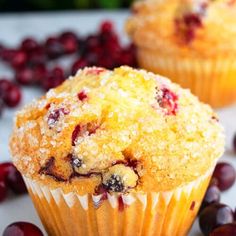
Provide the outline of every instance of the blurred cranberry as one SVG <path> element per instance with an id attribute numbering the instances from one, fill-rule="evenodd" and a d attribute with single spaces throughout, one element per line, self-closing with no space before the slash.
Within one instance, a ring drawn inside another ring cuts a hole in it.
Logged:
<path id="1" fill-rule="evenodd" d="M 114 63 L 112 59 L 111 61 L 111 58 L 105 55 L 101 56 L 98 60 L 98 65 L 99 67 L 103 67 L 107 69 L 112 69 L 114 67 Z"/>
<path id="2" fill-rule="evenodd" d="M 105 33 L 113 31 L 113 25 L 111 21 L 108 20 L 103 22 L 102 23 L 100 26 L 100 31 L 103 33 Z"/>
<path id="3" fill-rule="evenodd" d="M 5 104 L 9 107 L 14 107 L 18 105 L 20 103 L 21 99 L 21 92 L 18 86 L 14 85 L 12 85 L 7 91 L 4 96 L 4 100 Z"/>
<path id="4" fill-rule="evenodd" d="M 76 73 L 78 70 L 87 66 L 89 66 L 88 62 L 84 59 L 81 58 L 79 59 L 73 63 L 71 70 L 72 75 L 76 74 Z"/>
<path id="5" fill-rule="evenodd" d="M 24 222 L 16 222 L 11 224 L 4 230 L 3 235 L 4 236 L 43 236 L 43 234 L 40 229 L 36 226 L 30 223 Z"/>
<path id="6" fill-rule="evenodd" d="M 18 50 L 13 49 L 5 48 L 3 50 L 2 48 L 1 55 L 2 59 L 7 62 L 11 62 L 17 51 Z"/>
<path id="7" fill-rule="evenodd" d="M 210 234 L 210 236 L 236 236 L 236 223 L 232 223 L 230 224 L 226 224 L 219 227 L 213 230 Z"/>
<path id="8" fill-rule="evenodd" d="M 64 72 L 62 68 L 58 66 L 54 67 L 51 71 L 51 75 L 54 77 L 58 77 L 64 79 Z"/>
<path id="9" fill-rule="evenodd" d="M 36 83 L 41 83 L 41 81 L 48 76 L 48 71 L 45 65 L 43 64 L 39 64 L 35 66 L 34 66 L 33 70 L 33 74 L 34 80 Z"/>
<path id="10" fill-rule="evenodd" d="M 46 62 L 46 53 L 44 48 L 43 47 L 39 47 L 29 53 L 28 56 L 28 61 L 30 65 L 35 65 L 42 64 Z"/>
<path id="11" fill-rule="evenodd" d="M 39 47 L 39 45 L 37 41 L 33 38 L 29 38 L 31 37 L 27 38 L 23 39 L 23 40 L 21 44 L 21 49 L 26 52 L 28 53 L 33 51 Z"/>
<path id="12" fill-rule="evenodd" d="M 87 50 L 90 50 L 94 48 L 100 47 L 100 40 L 98 36 L 94 35 L 91 35 L 87 37 L 85 41 Z"/>
<path id="13" fill-rule="evenodd" d="M 220 192 L 219 188 L 215 185 L 210 185 L 207 190 L 204 197 L 201 207 L 200 212 L 205 208 L 210 205 L 214 203 L 219 203 L 220 199 Z"/>
<path id="14" fill-rule="evenodd" d="M 3 178 L 2 180 L 0 177 L 0 203 L 6 199 L 7 195 L 7 187 L 5 182 Z"/>
<path id="15" fill-rule="evenodd" d="M 16 74 L 15 78 L 18 83 L 24 85 L 29 85 L 34 83 L 33 70 L 29 68 L 24 68 L 22 69 L 17 71 Z"/>
<path id="16" fill-rule="evenodd" d="M 25 52 L 24 51 L 20 51 L 20 50 L 16 52 L 11 61 L 11 65 L 15 70 L 21 68 L 26 65 L 27 60 L 27 56 Z"/>
<path id="17" fill-rule="evenodd" d="M 64 50 L 62 45 L 58 39 L 54 37 L 49 37 L 46 41 L 45 45 L 46 51 L 47 56 L 51 59 L 54 59 L 59 57 L 64 54 Z"/>
<path id="18" fill-rule="evenodd" d="M 14 193 L 18 194 L 22 194 L 27 192 L 25 184 L 22 177 L 20 173 L 16 168 L 11 162 L 0 163 L 0 179 L 3 179 Z"/>
<path id="19" fill-rule="evenodd" d="M 236 154 L 236 134 L 234 134 L 233 141 L 233 145 L 234 151 Z"/>
<path id="20" fill-rule="evenodd" d="M 119 67 L 121 65 L 127 65 L 133 67 L 137 64 L 136 63 L 134 55 L 127 50 L 124 50 L 120 53 L 118 61 L 119 65 L 118 63 Z"/>
<path id="21" fill-rule="evenodd" d="M 22 194 L 27 193 L 27 190 L 23 179 L 19 171 L 12 165 L 12 167 L 9 167 L 7 176 L 6 177 L 6 181 L 8 185 L 15 194 Z"/>
<path id="22" fill-rule="evenodd" d="M 0 79 L 0 97 L 3 96 L 6 92 L 7 91 L 12 87 L 12 82 L 10 80 L 6 79 L 2 78 L 4 79 Z"/>
<path id="23" fill-rule="evenodd" d="M 223 191 L 227 190 L 234 184 L 236 177 L 236 173 L 234 167 L 230 164 L 225 162 L 221 162 L 217 164 L 213 174 L 213 178 L 216 178 L 218 182 L 218 186 L 221 191 Z"/>
<path id="24" fill-rule="evenodd" d="M 62 34 L 61 34 L 59 38 L 60 43 L 61 43 L 64 48 L 65 53 L 69 54 L 74 53 L 78 50 L 78 42 L 77 38 L 75 34 L 71 32 L 66 32 Z"/>
<path id="25" fill-rule="evenodd" d="M 77 34 L 71 31 L 64 31 L 66 32 L 62 32 L 59 37 L 60 38 L 75 38 L 73 39 L 78 40 L 78 36 L 76 35 Z"/>
<path id="26" fill-rule="evenodd" d="M 45 77 L 42 81 L 42 85 L 45 90 L 50 90 L 48 89 L 54 88 L 58 86 L 62 83 L 63 83 L 65 79 L 64 74 L 64 73 L 63 69 L 59 67 L 57 67 L 53 68 L 50 72 L 47 77 Z"/>
<path id="27" fill-rule="evenodd" d="M 211 231 L 220 226 L 226 224 L 231 223 L 234 221 L 233 212 L 230 208 L 230 207 L 224 204 L 216 203 L 211 205 L 210 205 L 207 207 L 200 213 L 199 218 L 199 225 L 202 232 L 205 236 L 207 236 L 209 235 Z"/>

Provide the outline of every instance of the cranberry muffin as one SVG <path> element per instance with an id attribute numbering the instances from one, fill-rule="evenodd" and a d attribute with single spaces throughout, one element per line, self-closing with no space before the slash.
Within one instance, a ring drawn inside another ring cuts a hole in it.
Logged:
<path id="1" fill-rule="evenodd" d="M 132 8 L 132 15 L 129 19 L 126 25 L 126 29 L 131 38 L 138 49 L 138 60 L 141 67 L 168 77 L 173 81 L 178 83 L 185 88 L 188 88 L 203 101 L 215 107 L 221 107 L 232 103 L 236 101 L 236 64 L 235 60 L 236 52 L 236 2 L 228 0 L 172 0 L 160 1 L 147 0 L 143 1 L 137 1 Z"/>
<path id="2" fill-rule="evenodd" d="M 216 115 L 209 106 L 201 103 L 187 90 L 182 89 L 165 78 L 143 70 L 137 70 L 123 66 L 112 71 L 95 67 L 79 70 L 75 76 L 71 77 L 60 86 L 51 90 L 43 97 L 27 106 L 17 114 L 14 129 L 10 141 L 10 147 L 15 165 L 23 175 L 30 194 L 41 219 L 49 235 L 100 235 L 104 236 L 115 235 L 136 235 L 175 236 L 186 235 L 197 213 L 217 159 L 222 155 L 224 147 L 224 140 L 223 129 L 219 123 Z"/>

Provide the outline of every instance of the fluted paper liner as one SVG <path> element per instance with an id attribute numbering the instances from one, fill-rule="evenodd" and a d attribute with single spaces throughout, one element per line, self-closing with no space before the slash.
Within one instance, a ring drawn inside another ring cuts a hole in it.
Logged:
<path id="1" fill-rule="evenodd" d="M 212 170 L 208 173 L 194 181 L 168 192 L 133 193 L 122 195 L 115 195 L 107 194 L 107 199 L 102 201 L 102 195 L 94 195 L 88 194 L 82 195 L 72 192 L 65 194 L 61 188 L 53 189 L 25 177 L 26 184 L 32 199 L 48 235 L 59 236 L 158 236 L 181 236 L 187 235 L 197 213 L 206 189 L 208 185 Z"/>
<path id="2" fill-rule="evenodd" d="M 143 48 L 138 48 L 138 59 L 140 67 L 168 77 L 173 81 L 180 84 L 183 88 L 189 88 L 191 92 L 198 96 L 201 101 L 208 103 L 214 107 L 221 107 L 236 102 L 236 61 L 234 57 L 222 56 L 206 59 L 195 57 L 196 58 L 186 57 L 184 58 L 179 55 L 165 55 L 160 51 L 150 50 Z"/>

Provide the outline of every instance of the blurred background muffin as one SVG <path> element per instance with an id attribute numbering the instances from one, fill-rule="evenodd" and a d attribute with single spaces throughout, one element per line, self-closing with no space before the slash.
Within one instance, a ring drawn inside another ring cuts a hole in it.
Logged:
<path id="1" fill-rule="evenodd" d="M 213 1 L 209 0 L 169 0 L 163 1 L 155 0 L 137 1 L 132 8 L 132 15 L 129 19 L 126 25 L 126 30 L 138 48 L 138 55 L 139 65 L 144 68 L 161 74 L 182 85 L 183 87 L 188 88 L 203 101 L 208 103 L 215 107 L 221 107 L 233 103 L 236 99 L 236 63 L 235 59 L 236 51 L 236 1 L 222 0 Z"/>

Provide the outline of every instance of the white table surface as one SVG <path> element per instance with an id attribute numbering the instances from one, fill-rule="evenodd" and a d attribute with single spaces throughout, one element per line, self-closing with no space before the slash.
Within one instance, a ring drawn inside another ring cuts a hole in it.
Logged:
<path id="1" fill-rule="evenodd" d="M 111 12 L 98 11 L 94 12 L 65 12 L 61 13 L 21 14 L 0 15 L 0 41 L 11 46 L 17 45 L 24 36 L 33 36 L 40 40 L 41 39 L 45 39 L 46 36 L 54 34 L 66 29 L 71 29 L 81 35 L 85 35 L 90 32 L 94 32 L 102 20 L 109 19 L 114 21 L 117 30 L 122 37 L 122 41 L 127 41 L 123 28 L 124 22 L 128 15 L 128 11 L 119 11 Z M 7 224 L 9 224 L 15 221 L 28 221 L 37 224 L 41 229 L 43 228 L 31 202 L 30 198 L 26 195 L 18 198 L 12 198 L 3 203 L 0 204 L 0 236 Z M 232 151 L 232 139 L 233 135 L 236 131 L 236 105 L 222 109 L 217 111 L 220 117 L 220 120 L 224 126 L 226 131 L 226 153 L 222 159 L 231 162 L 236 168 L 236 156 Z M 12 123 L 12 119 L 16 110 L 10 110 L 6 109 L 2 118 L 0 118 L 0 162 L 11 159 L 8 148 L 8 139 L 11 131 Z M 24 104 L 41 95 L 42 91 L 35 88 L 23 88 L 23 103 L 16 109 L 18 109 Z M 236 193 L 236 184 L 235 187 L 227 192 L 222 194 L 222 202 L 229 204 L 232 208 L 236 207 L 235 201 Z M 198 222 L 196 221 L 191 231 L 190 236 L 200 236 L 201 234 L 198 227 Z M 8 71 L 6 67 L 0 63 L 0 76 L 7 75 L 11 76 L 11 71 Z"/>

